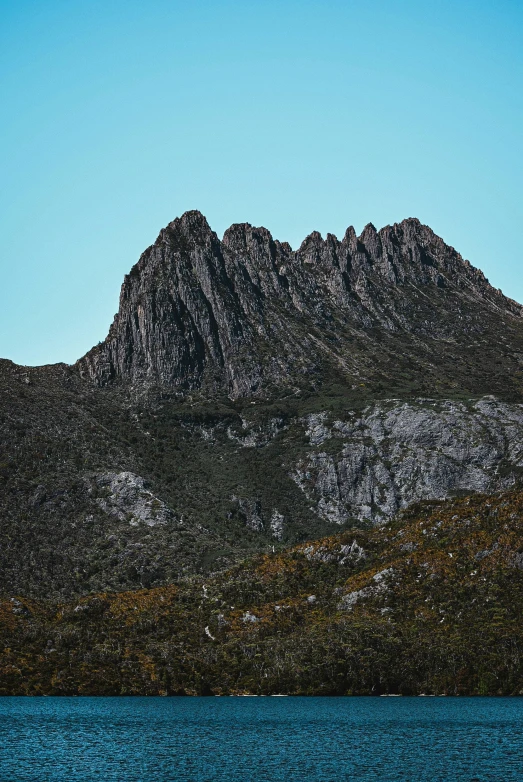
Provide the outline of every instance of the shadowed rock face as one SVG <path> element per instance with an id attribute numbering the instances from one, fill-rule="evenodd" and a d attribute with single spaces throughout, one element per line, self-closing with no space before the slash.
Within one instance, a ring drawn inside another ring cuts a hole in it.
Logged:
<path id="1" fill-rule="evenodd" d="M 119 309 L 106 340 L 77 363 L 80 373 L 102 386 L 116 381 L 139 382 L 223 392 L 234 398 L 269 394 L 273 388 L 318 386 L 326 367 L 351 383 L 393 380 L 407 364 L 417 375 L 437 374 L 438 357 L 444 354 L 459 363 L 462 348 L 472 349 L 481 341 L 498 342 L 498 331 L 519 327 L 523 308 L 491 287 L 485 277 L 416 218 L 377 230 L 370 223 L 358 238 L 350 227 L 341 241 L 330 234 L 324 239 L 314 231 L 294 253 L 288 244 L 274 240 L 268 230 L 245 224 L 232 225 L 220 241 L 200 212 L 191 211 L 170 223 L 127 275 L 122 286 Z"/>

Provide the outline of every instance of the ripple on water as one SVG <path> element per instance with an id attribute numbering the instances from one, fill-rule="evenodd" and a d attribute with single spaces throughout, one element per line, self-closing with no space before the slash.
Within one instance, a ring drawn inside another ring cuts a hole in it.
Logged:
<path id="1" fill-rule="evenodd" d="M 523 699 L 514 698 L 273 698 L 10 698 L 0 698 L 0 782 L 182 782 L 238 782 L 332 780 L 429 781 L 506 782 L 523 779 Z"/>

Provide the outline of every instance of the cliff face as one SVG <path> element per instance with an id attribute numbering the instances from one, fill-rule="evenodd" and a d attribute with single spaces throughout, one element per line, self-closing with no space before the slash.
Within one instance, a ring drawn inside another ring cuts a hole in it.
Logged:
<path id="1" fill-rule="evenodd" d="M 312 233 L 294 253 L 287 244 L 274 240 L 266 229 L 238 223 L 226 231 L 221 243 L 200 212 L 188 212 L 165 227 L 123 281 L 119 309 L 106 340 L 78 362 L 80 374 L 102 386 L 117 382 L 147 383 L 187 389 L 203 388 L 209 393 L 226 393 L 233 398 L 271 395 L 275 389 L 318 388 L 333 373 L 347 384 L 384 382 L 400 386 L 407 371 L 423 384 L 440 377 L 465 386 L 479 383 L 478 390 L 485 393 L 495 390 L 480 384 L 482 369 L 462 366 L 464 352 L 503 350 L 507 331 L 516 330 L 521 341 L 522 308 L 491 287 L 485 277 L 418 220 L 412 218 L 377 231 L 370 223 L 358 238 L 351 227 L 340 242 L 335 236 Z M 458 365 L 442 373 L 442 364 Z"/>
<path id="2" fill-rule="evenodd" d="M 475 492 L 490 493 L 512 487 L 523 476 L 523 406 L 502 404 L 490 397 L 467 404 L 452 401 L 437 402 L 433 400 L 420 399 L 402 403 L 398 400 L 378 403 L 359 413 L 352 412 L 333 422 L 326 413 L 309 415 L 304 421 L 310 446 L 306 456 L 299 459 L 293 472 L 293 478 L 309 499 L 315 503 L 317 513 L 323 519 L 340 524 L 352 518 L 382 523 L 413 502 Z"/>

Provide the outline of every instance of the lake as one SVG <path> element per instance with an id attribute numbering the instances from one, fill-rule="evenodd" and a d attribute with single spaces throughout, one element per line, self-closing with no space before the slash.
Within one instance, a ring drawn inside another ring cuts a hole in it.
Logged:
<path id="1" fill-rule="evenodd" d="M 0 782 L 98 782 L 267 781 L 403 780 L 496 781 L 523 780 L 523 698 L 399 698 L 269 697 L 175 698 L 121 697 L 44 698 L 0 697 Z"/>

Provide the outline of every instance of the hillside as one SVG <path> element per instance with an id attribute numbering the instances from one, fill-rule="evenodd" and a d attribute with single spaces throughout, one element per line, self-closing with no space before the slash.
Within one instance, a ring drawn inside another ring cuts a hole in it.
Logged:
<path id="1" fill-rule="evenodd" d="M 237 694 L 241 693 L 348 694 L 521 694 L 523 690 L 521 605 L 523 597 L 523 492 L 510 492 L 492 496 L 478 495 L 453 501 L 420 503 L 378 529 L 355 529 L 291 548 L 281 553 L 259 555 L 211 578 L 191 578 L 176 585 L 117 594 L 105 592 L 58 605 L 21 597 L 5 599 L 0 603 L 2 653 L 0 675 L 0 694 Z"/>

